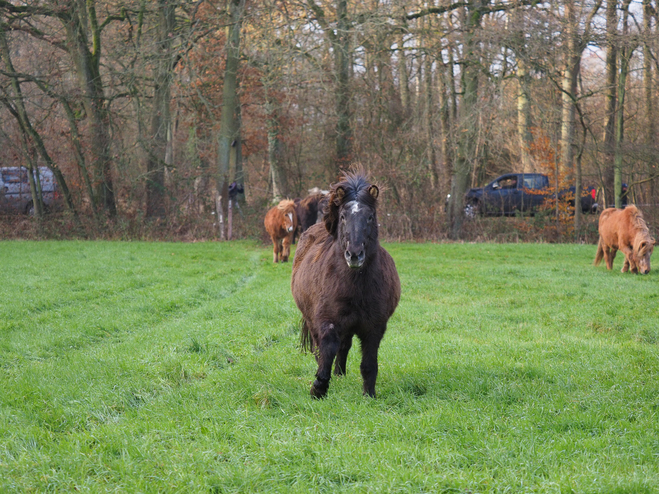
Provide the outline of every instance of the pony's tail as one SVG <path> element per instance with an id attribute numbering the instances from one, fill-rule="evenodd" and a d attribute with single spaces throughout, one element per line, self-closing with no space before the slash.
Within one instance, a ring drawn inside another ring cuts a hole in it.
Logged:
<path id="1" fill-rule="evenodd" d="M 604 255 L 604 251 L 601 236 L 599 239 L 597 251 L 594 263 L 595 266 L 599 265 Z"/>
<path id="2" fill-rule="evenodd" d="M 313 339 L 307 323 L 303 318 L 300 336 L 300 347 L 302 352 L 307 352 L 314 353 L 315 347 Z"/>

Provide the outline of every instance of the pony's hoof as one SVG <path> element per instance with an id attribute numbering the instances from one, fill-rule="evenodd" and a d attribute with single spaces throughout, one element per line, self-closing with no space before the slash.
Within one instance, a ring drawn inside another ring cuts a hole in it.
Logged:
<path id="1" fill-rule="evenodd" d="M 312 385 L 310 392 L 311 397 L 315 399 L 323 399 L 326 395 L 326 390 L 324 391 L 320 390 L 313 386 Z"/>
<path id="2" fill-rule="evenodd" d="M 317 399 L 321 399 L 325 397 L 328 389 L 328 383 L 323 383 L 317 380 L 313 384 L 310 391 L 311 397 Z"/>

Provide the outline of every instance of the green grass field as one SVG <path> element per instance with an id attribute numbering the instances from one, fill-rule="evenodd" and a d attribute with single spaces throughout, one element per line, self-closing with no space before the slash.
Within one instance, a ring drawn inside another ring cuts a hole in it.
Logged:
<path id="1" fill-rule="evenodd" d="M 89 242 L 1 242 L 0 327 L 0 492 L 86 491 L 97 492 L 526 492 L 624 493 L 659 492 L 659 279 L 656 270 L 644 277 L 620 273 L 620 255 L 612 272 L 592 265 L 595 246 L 531 244 L 388 244 L 402 279 L 402 299 L 381 346 L 377 399 L 362 398 L 358 345 L 353 347 L 346 377 L 332 379 L 327 399 L 315 402 L 308 396 L 316 361 L 297 350 L 299 315 L 289 290 L 291 264 L 272 265 L 270 250 L 250 242 L 185 244 Z"/>

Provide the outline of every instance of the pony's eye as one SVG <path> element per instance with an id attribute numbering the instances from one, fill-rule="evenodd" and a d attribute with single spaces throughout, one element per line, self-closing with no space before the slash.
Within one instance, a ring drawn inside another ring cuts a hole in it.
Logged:
<path id="1" fill-rule="evenodd" d="M 370 215 L 368 219 L 369 222 L 372 222 L 374 218 L 373 215 Z"/>

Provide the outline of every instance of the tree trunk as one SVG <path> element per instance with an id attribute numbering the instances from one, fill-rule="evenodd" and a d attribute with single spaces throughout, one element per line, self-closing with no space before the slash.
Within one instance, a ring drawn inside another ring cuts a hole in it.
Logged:
<path id="1" fill-rule="evenodd" d="M 517 105 L 518 123 L 517 128 L 522 170 L 525 174 L 533 171 L 532 168 L 530 148 L 532 142 L 530 113 L 529 92 L 529 76 L 523 56 L 519 56 L 517 63 L 517 76 L 519 85 L 518 92 Z"/>
<path id="2" fill-rule="evenodd" d="M 656 128 L 654 104 L 653 89 L 653 81 L 652 54 L 650 46 L 650 40 L 653 39 L 652 26 L 652 8 L 650 0 L 643 0 L 644 6 L 644 15 L 643 19 L 645 40 L 643 51 L 643 80 L 644 102 L 646 126 L 647 126 L 645 140 L 648 147 L 654 146 Z"/>
<path id="3" fill-rule="evenodd" d="M 434 143 L 435 135 L 433 122 L 434 110 L 433 101 L 434 103 L 433 92 L 433 59 L 430 55 L 429 51 L 426 46 L 426 41 L 424 36 L 423 44 L 425 49 L 424 92 L 424 109 L 426 140 L 426 158 L 430 187 L 434 190 L 437 186 L 438 177 L 436 166 L 436 151 Z M 428 32 L 433 28 L 428 18 Z"/>
<path id="4" fill-rule="evenodd" d="M 476 38 L 476 31 L 480 28 L 482 13 L 480 9 L 484 0 L 472 0 L 464 10 L 463 18 L 464 26 L 464 54 L 462 68 L 462 82 L 463 96 L 459 111 L 459 119 L 457 129 L 457 153 L 455 157 L 451 188 L 451 196 L 449 204 L 449 220 L 451 224 L 451 238 L 458 239 L 461 235 L 464 218 L 463 197 L 469 185 L 469 179 L 476 156 L 476 150 L 478 115 L 477 108 L 479 85 L 480 58 L 477 52 L 478 46 Z"/>
<path id="5" fill-rule="evenodd" d="M 525 37 L 526 21 L 524 8 L 518 4 L 513 13 L 513 18 L 515 33 L 514 42 L 512 49 L 515 54 L 517 65 L 517 79 L 518 83 L 517 104 L 517 125 L 518 143 L 520 151 L 520 157 L 522 172 L 527 173 L 533 172 L 532 167 L 530 148 L 532 141 L 530 111 L 529 89 L 530 79 L 527 66 L 527 50 Z"/>
<path id="6" fill-rule="evenodd" d="M 350 90 L 350 54 L 349 47 L 350 41 L 347 8 L 347 0 L 337 0 L 337 32 L 333 46 L 335 62 L 336 92 L 336 114 L 337 118 L 336 131 L 336 148 L 335 167 L 337 172 L 348 168 L 352 159 L 352 133 L 350 103 L 351 99 Z"/>
<path id="7" fill-rule="evenodd" d="M 644 44 L 643 58 L 644 62 L 643 75 L 644 101 L 646 126 L 647 126 L 645 140 L 646 145 L 648 149 L 652 149 L 655 145 L 656 136 L 655 109 L 653 89 L 654 77 L 652 62 L 652 51 L 650 46 L 651 40 L 656 40 L 657 33 L 653 31 L 652 19 L 653 15 L 651 1 L 649 0 L 643 0 L 644 10 L 643 18 L 645 43 Z M 652 198 L 656 197 L 655 188 L 655 180 L 650 180 L 649 187 L 648 196 Z M 647 174 L 649 178 L 655 174 L 653 167 L 655 164 L 653 159 L 648 164 Z"/>
<path id="8" fill-rule="evenodd" d="M 175 6 L 172 0 L 158 0 L 158 15 L 156 57 L 154 64 L 154 93 L 150 127 L 150 143 L 146 166 L 147 173 L 146 180 L 146 217 L 164 217 L 166 213 L 165 208 L 165 161 L 171 125 L 170 107 L 171 93 L 171 87 L 175 62 L 172 50 L 175 28 Z"/>
<path id="9" fill-rule="evenodd" d="M 451 181 L 452 171 L 452 155 L 451 120 L 449 88 L 447 83 L 449 66 L 443 66 L 444 70 L 439 72 L 439 85 L 438 90 L 439 100 L 440 124 L 441 122 L 440 135 L 442 162 L 442 169 L 440 175 L 443 181 L 442 197 L 446 195 L 446 191 L 450 189 L 449 185 Z"/>
<path id="10" fill-rule="evenodd" d="M 401 105 L 404 117 L 405 116 L 409 115 L 410 103 L 409 85 L 407 63 L 407 59 L 404 47 L 405 35 L 407 32 L 407 21 L 405 18 L 405 12 L 403 8 L 402 12 L 403 18 L 399 34 L 396 40 L 398 47 L 398 69 Z"/>
<path id="11" fill-rule="evenodd" d="M 575 120 L 575 108 L 577 84 L 577 77 L 580 66 L 581 55 L 577 46 L 575 9 L 574 0 L 566 0 L 565 5 L 565 14 L 567 22 L 565 32 L 566 38 L 565 67 L 562 79 L 562 107 L 561 140 L 560 144 L 561 154 L 559 173 L 559 180 L 571 180 L 573 171 Z"/>
<path id="12" fill-rule="evenodd" d="M 116 206 L 113 188 L 109 113 L 104 92 L 104 86 L 100 71 L 101 45 L 101 32 L 97 20 L 94 0 L 76 0 L 70 3 L 71 8 L 68 15 L 63 15 L 62 19 L 67 35 L 67 41 L 74 63 L 81 91 L 83 105 L 90 122 L 91 135 L 90 148 L 93 159 L 93 164 L 95 191 L 94 204 L 112 217 L 116 215 Z M 92 50 L 89 47 L 88 31 L 92 38 Z"/>
<path id="13" fill-rule="evenodd" d="M 621 197 L 622 191 L 622 176 L 623 154 L 622 146 L 624 139 L 624 103 L 626 91 L 626 83 L 631 55 L 631 53 L 628 54 L 623 52 L 621 55 L 619 79 L 618 78 L 617 90 L 618 108 L 616 112 L 615 129 L 614 174 L 614 181 L 615 207 L 618 208 L 622 207 L 622 201 Z"/>
<path id="14" fill-rule="evenodd" d="M 624 139 L 624 105 L 626 93 L 626 82 L 629 69 L 629 64 L 635 48 L 627 46 L 620 50 L 620 69 L 617 84 L 617 101 L 618 103 L 615 115 L 615 134 L 614 157 L 614 189 L 615 207 L 618 208 L 622 207 L 621 192 L 622 194 L 622 177 L 623 151 L 622 147 Z M 627 36 L 628 28 L 629 5 L 632 0 L 625 0 L 623 7 L 623 37 Z"/>
<path id="15" fill-rule="evenodd" d="M 43 199 L 40 188 L 37 183 L 34 172 L 36 163 L 32 162 L 27 170 L 28 178 L 34 210 L 34 214 L 36 218 L 41 219 L 44 213 L 44 208 Z"/>
<path id="16" fill-rule="evenodd" d="M 222 211 L 226 211 L 228 206 L 228 189 L 231 169 L 235 173 L 237 162 L 241 159 L 240 110 L 240 102 L 238 94 L 239 85 L 237 76 L 240 62 L 240 48 L 241 30 L 245 6 L 245 0 L 231 0 L 229 7 L 230 24 L 227 28 L 226 63 L 224 78 L 223 98 L 219 137 L 218 154 L 218 190 L 222 198 Z M 221 232 L 222 237 L 225 232 Z"/>
<path id="17" fill-rule="evenodd" d="M 616 38 L 618 27 L 617 0 L 607 0 L 606 18 L 607 40 L 606 73 L 605 102 L 606 122 L 604 136 L 604 159 L 603 167 L 604 207 L 614 204 L 614 168 L 613 164 L 615 139 L 615 125 L 617 98 L 616 86 L 617 72 L 617 55 Z"/>
<path id="18" fill-rule="evenodd" d="M 270 169 L 270 173 L 272 184 L 272 191 L 273 203 L 277 203 L 283 198 L 283 189 L 281 163 L 280 160 L 282 143 L 279 137 L 280 130 L 279 113 L 278 103 L 272 95 L 267 83 L 265 85 L 265 92 L 267 120 L 266 121 L 268 144 L 268 158 Z"/>
<path id="19" fill-rule="evenodd" d="M 45 206 L 43 202 L 43 197 L 40 179 L 38 171 L 38 163 L 35 155 L 36 153 L 32 146 L 30 146 L 28 136 L 25 132 L 23 132 L 22 139 L 22 143 L 25 157 L 28 163 L 26 166 L 28 180 L 33 207 L 34 215 L 37 219 L 41 219 L 45 212 Z"/>
<path id="20" fill-rule="evenodd" d="M 582 209 L 581 205 L 582 191 L 582 158 L 586 143 L 587 135 L 587 129 L 581 111 L 579 113 L 583 131 L 582 142 L 575 163 L 575 214 L 574 218 L 575 240 L 578 243 L 581 230 L 582 220 Z"/>

